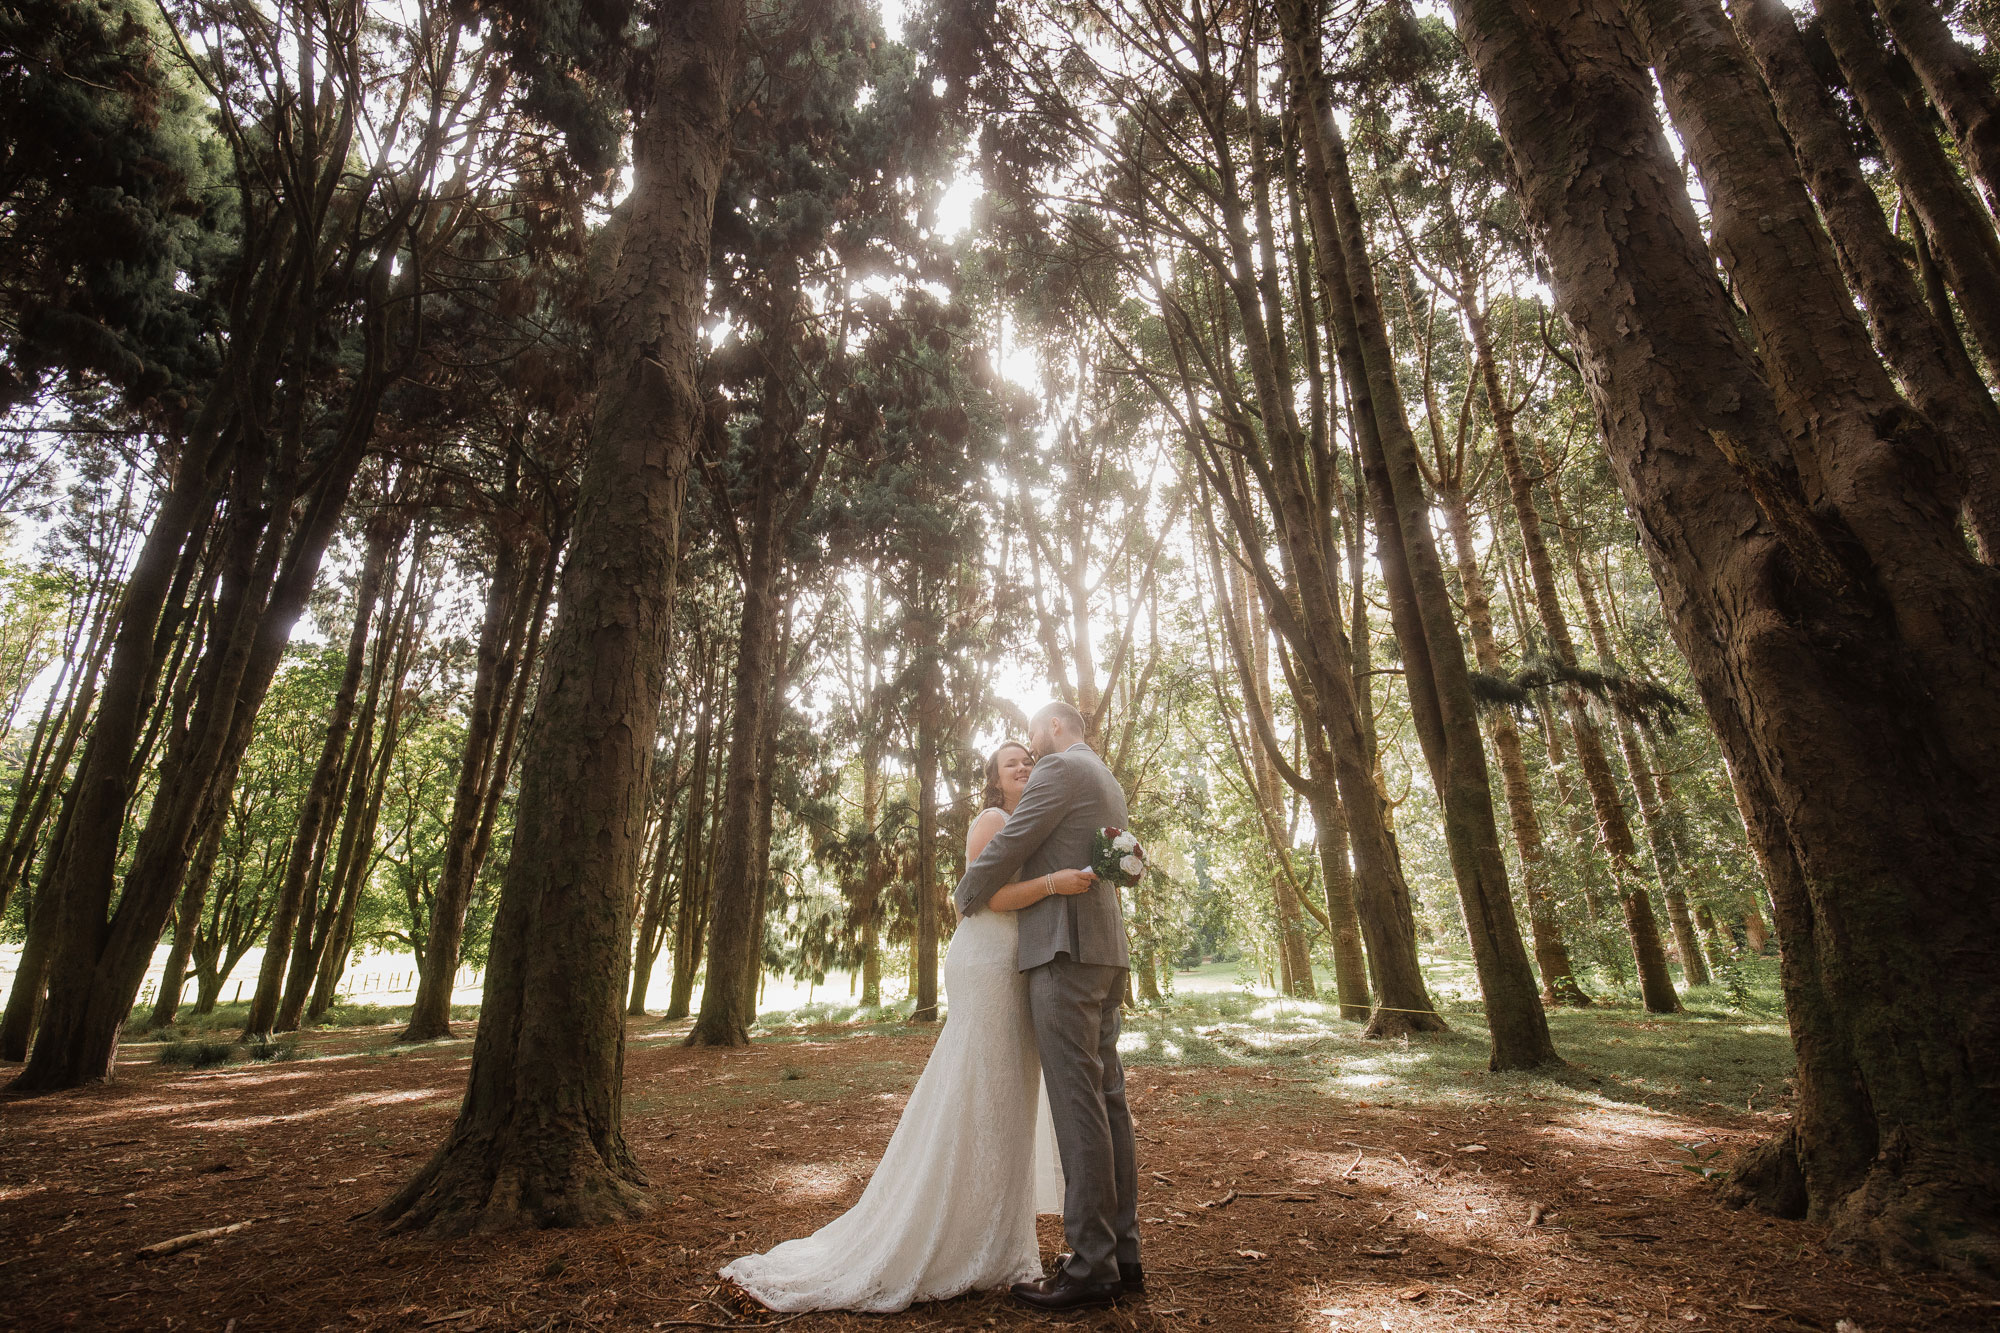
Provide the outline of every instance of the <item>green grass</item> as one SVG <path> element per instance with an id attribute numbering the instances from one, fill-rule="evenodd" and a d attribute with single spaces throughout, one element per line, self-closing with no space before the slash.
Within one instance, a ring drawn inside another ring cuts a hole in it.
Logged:
<path id="1" fill-rule="evenodd" d="M 1776 1000 L 1775 960 L 1753 959 L 1745 962 L 1746 1000 L 1739 1005 L 1719 986 L 1687 991 L 1681 1015 L 1651 1015 L 1631 999 L 1609 994 L 1587 1009 L 1550 1011 L 1551 1036 L 1566 1064 L 1557 1070 L 1488 1074 L 1489 1039 L 1481 1008 L 1470 1000 L 1452 999 L 1449 983 L 1433 987 L 1453 1031 L 1433 1036 L 1380 1042 L 1361 1039 L 1361 1024 L 1341 1019 L 1332 1003 L 1265 997 L 1241 991 L 1183 991 L 1164 1005 L 1128 1012 L 1122 1049 L 1127 1067 L 1244 1066 L 1297 1081 L 1313 1082 L 1326 1095 L 1391 1106 L 1515 1098 L 1687 1114 L 1772 1109 L 1785 1090 L 1794 1063 L 1789 1034 Z"/>
<path id="2" fill-rule="evenodd" d="M 176 1041 L 223 1033 L 240 1033 L 249 1016 L 250 1001 L 219 1005 L 208 1014 L 194 1015 L 190 1007 L 184 1007 L 174 1023 L 166 1028 L 149 1030 L 146 1026 L 151 1006 L 136 1006 L 125 1028 L 127 1042 Z M 336 1003 L 317 1025 L 301 1030 L 334 1030 L 408 1024 L 413 1005 L 387 1006 Z M 478 1018 L 479 1005 L 452 1005 L 451 1018 L 454 1022 L 471 1022 Z"/>
<path id="3" fill-rule="evenodd" d="M 822 1001 L 789 1010 L 767 1012 L 759 1016 L 752 1028 L 753 1039 L 761 1044 L 782 1044 L 807 1040 L 824 1041 L 830 1035 L 821 1030 L 808 1030 L 836 1026 L 846 1029 L 840 1036 L 857 1037 L 905 1029 L 912 1006 L 907 1003 L 869 1007 L 853 1003 L 839 1003 Z"/>

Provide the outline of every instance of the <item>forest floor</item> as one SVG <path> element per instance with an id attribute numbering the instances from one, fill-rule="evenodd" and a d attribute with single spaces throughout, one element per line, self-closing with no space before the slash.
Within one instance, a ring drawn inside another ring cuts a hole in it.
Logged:
<path id="1" fill-rule="evenodd" d="M 1557 1076 L 1487 1075 L 1476 1013 L 1453 1013 L 1454 1035 L 1422 1042 L 1371 1044 L 1319 1006 L 1204 993 L 1127 1023 L 1129 1085 L 1138 1129 L 1148 1298 L 1110 1311 L 1039 1317 L 992 1293 L 917 1307 L 903 1315 L 771 1317 L 741 1303 L 712 1276 L 729 1258 L 816 1229 L 859 1195 L 935 1035 L 887 1021 L 771 1024 L 748 1051 L 685 1050 L 684 1025 L 634 1020 L 627 1063 L 626 1132 L 662 1206 L 648 1220 L 613 1228 L 431 1242 L 386 1234 L 365 1215 L 439 1143 L 455 1112 L 471 1051 L 468 1039 L 398 1049 L 393 1023 L 309 1034 L 285 1060 L 194 1068 L 161 1063 L 159 1045 L 127 1044 L 110 1086 L 0 1104 L 0 1326 L 25 1329 L 292 1330 L 619 1330 L 790 1325 L 797 1333 L 1073 1326 L 1110 1330 L 1313 1330 L 1317 1333 L 1530 1329 L 1727 1329 L 1867 1333 L 2000 1327 L 2000 1299 L 1938 1277 L 1885 1274 L 1827 1254 L 1815 1227 L 1724 1209 L 1707 1178 L 1728 1150 L 1774 1129 L 1791 1062 L 1782 1019 L 1713 1005 L 1664 1019 L 1614 1004 L 1552 1018 L 1570 1067 Z M 141 1246 L 240 1222 L 243 1229 L 160 1258 L 142 1257 Z M 1043 1219 L 1045 1255 L 1061 1248 L 1060 1226 Z"/>

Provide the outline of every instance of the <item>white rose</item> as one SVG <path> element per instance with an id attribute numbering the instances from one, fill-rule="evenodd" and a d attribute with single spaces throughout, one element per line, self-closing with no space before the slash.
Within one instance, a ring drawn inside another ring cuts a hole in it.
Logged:
<path id="1" fill-rule="evenodd" d="M 1128 853 L 1137 851 L 1139 844 L 1137 839 L 1129 831 L 1118 835 L 1113 841 L 1114 846 L 1119 852 Z"/>
<path id="2" fill-rule="evenodd" d="M 1126 875 L 1135 879 L 1139 877 L 1145 868 L 1145 862 L 1137 855 L 1127 854 L 1119 861 L 1119 867 Z"/>

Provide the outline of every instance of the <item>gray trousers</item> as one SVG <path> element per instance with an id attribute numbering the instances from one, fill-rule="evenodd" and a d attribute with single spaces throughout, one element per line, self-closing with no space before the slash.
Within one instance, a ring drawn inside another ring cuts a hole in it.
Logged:
<path id="1" fill-rule="evenodd" d="M 1068 1270 L 1079 1279 L 1098 1282 L 1117 1280 L 1119 1262 L 1138 1263 L 1137 1186 L 1133 1129 L 1117 1047 L 1125 968 L 1073 962 L 1066 953 L 1027 972 L 1029 1002 L 1065 1180 L 1064 1230 L 1072 1255 Z"/>

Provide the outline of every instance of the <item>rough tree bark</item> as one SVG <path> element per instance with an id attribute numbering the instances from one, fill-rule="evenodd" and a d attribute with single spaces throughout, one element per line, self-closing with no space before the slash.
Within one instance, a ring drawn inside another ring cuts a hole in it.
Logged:
<path id="1" fill-rule="evenodd" d="M 2000 216 L 2000 95 L 1976 56 L 1958 42 L 1938 8 L 1929 0 L 1875 0 L 1875 6 L 1900 50 L 1922 80 L 1932 102 L 1950 130 L 1970 175 L 1982 188 L 1988 210 Z"/>
<path id="2" fill-rule="evenodd" d="M 644 1181 L 620 1130 L 624 989 L 631 889 L 643 833 L 646 779 L 664 680 L 680 509 L 701 410 L 694 370 L 712 211 L 728 137 L 724 116 L 743 16 L 742 0 L 699 0 L 658 10 L 650 102 L 635 132 L 633 177 L 599 309 L 601 370 L 590 448 L 535 714 L 525 744 L 513 850 L 501 893 L 468 1091 L 453 1131 L 430 1162 L 377 1213 L 400 1227 L 453 1233 L 525 1225 L 574 1225 L 630 1217 L 645 1211 Z"/>
<path id="3" fill-rule="evenodd" d="M 1458 0 L 1459 27 L 1489 99 L 1602 422 L 1615 474 L 1632 508 L 1676 638 L 1700 685 L 1779 909 L 1788 1013 L 1800 1054 L 1799 1093 L 1790 1140 L 1771 1160 L 1795 1164 L 1810 1213 L 1829 1224 L 1834 1242 L 1886 1261 L 1990 1274 L 2000 1268 L 2000 1121 L 1991 1081 L 2000 908 L 1989 888 L 2000 875 L 2000 642 L 2000 587 L 1962 545 L 1953 508 L 1939 499 L 1947 464 L 1926 425 L 1899 406 L 1879 364 L 1858 364 L 1850 347 L 1868 348 L 1859 317 L 1824 277 L 1837 272 L 1768 106 L 1748 98 L 1755 84 L 1727 63 L 1670 71 L 1663 80 L 1709 194 L 1719 251 L 1734 275 L 1764 358 L 1745 341 L 1658 119 L 1646 61 L 1614 0 L 1569 0 L 1530 11 L 1525 0 Z M 1679 27 L 1669 48 L 1697 61 L 1727 61 L 1727 52 Z M 1775 1177 L 1751 1164 L 1740 1177 L 1749 1186 Z M 1807 375 L 1806 356 L 1825 357 L 1821 380 Z"/>
<path id="4" fill-rule="evenodd" d="M 2000 243 L 1989 217 L 1964 184 L 1943 145 L 1908 100 L 1890 58 L 1876 39 L 1869 0 L 1815 0 L 1823 31 L 1847 85 L 1877 141 L 1897 183 L 1957 297 L 1966 326 L 1989 368 L 2000 367 Z"/>
<path id="5" fill-rule="evenodd" d="M 1956 449 L 1965 483 L 1964 508 L 1968 524 L 1987 564 L 2000 563 L 2000 412 L 1960 343 L 1947 300 L 1933 308 L 1907 265 L 1879 201 L 1864 176 L 1850 138 L 1811 62 L 1791 13 L 1782 0 L 1732 0 L 1733 23 L 1764 76 L 1811 193 L 1824 218 L 1845 278 L 1863 306 L 1875 344 L 1913 405 L 1937 426 Z"/>

